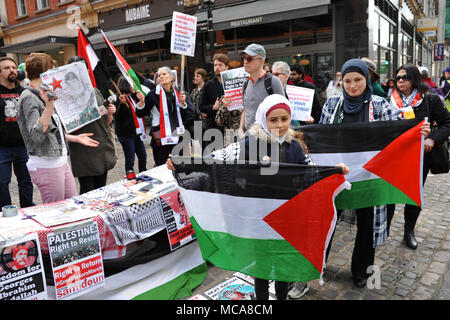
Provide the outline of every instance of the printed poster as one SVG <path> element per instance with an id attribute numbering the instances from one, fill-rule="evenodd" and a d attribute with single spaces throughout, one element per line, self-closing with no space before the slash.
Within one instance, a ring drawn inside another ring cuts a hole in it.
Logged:
<path id="1" fill-rule="evenodd" d="M 225 93 L 225 97 L 231 100 L 228 110 L 231 111 L 237 109 L 243 109 L 243 84 L 249 76 L 243 67 L 221 72 L 221 76 L 223 88 Z"/>
<path id="2" fill-rule="evenodd" d="M 167 231 L 171 248 L 172 251 L 195 239 L 196 237 L 191 223 L 180 194 L 179 190 L 175 189 L 174 191 L 160 195 L 161 204 L 163 212 L 163 215 Z"/>
<path id="3" fill-rule="evenodd" d="M 171 42 L 170 51 L 173 54 L 177 54 L 182 55 L 189 56 L 193 57 L 195 53 L 195 45 L 197 25 L 197 17 L 189 15 L 174 11 L 173 13 L 172 24 Z"/>
<path id="4" fill-rule="evenodd" d="M 37 234 L 33 234 L 0 246 L 0 300 L 47 300 L 47 293 L 44 269 L 42 261 L 41 252 Z"/>
<path id="5" fill-rule="evenodd" d="M 40 75 L 43 83 L 49 85 L 58 98 L 54 101 L 55 109 L 62 123 L 66 132 L 70 133 L 101 117 L 98 107 L 93 86 L 89 77 L 88 71 L 84 62 L 77 62 L 49 70 Z"/>
<path id="6" fill-rule="evenodd" d="M 295 86 L 287 85 L 286 91 L 290 104 L 292 115 L 292 120 L 306 121 L 311 114 L 312 106 L 314 98 L 315 90 L 307 88 L 299 87 Z"/>
<path id="7" fill-rule="evenodd" d="M 103 285 L 105 280 L 98 227 L 96 222 L 91 221 L 71 228 L 65 228 L 59 232 L 52 233 L 47 235 L 57 300 L 72 299 L 91 291 Z"/>
<path id="8" fill-rule="evenodd" d="M 254 285 L 254 279 L 256 279 L 252 276 L 246 275 L 242 273 L 238 272 L 237 272 L 233 274 L 235 276 L 250 283 L 250 284 Z M 269 293 L 276 294 L 275 289 L 275 281 L 273 280 L 269 280 Z"/>
<path id="9" fill-rule="evenodd" d="M 246 282 L 241 280 L 236 277 L 232 277 L 232 278 L 225 281 L 205 292 L 206 295 L 213 300 L 251 300 L 255 296 L 255 292 L 254 287 Z"/>

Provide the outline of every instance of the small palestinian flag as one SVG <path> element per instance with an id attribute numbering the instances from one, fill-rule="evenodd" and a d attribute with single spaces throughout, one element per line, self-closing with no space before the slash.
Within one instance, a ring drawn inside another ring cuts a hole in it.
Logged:
<path id="1" fill-rule="evenodd" d="M 408 204 L 420 206 L 422 202 L 423 137 L 419 130 L 424 121 L 413 120 L 384 121 L 380 122 L 315 125 L 305 126 L 299 129 L 303 132 L 312 160 L 318 165 L 329 165 L 343 162 L 351 169 L 346 178 L 352 185 L 351 190 L 344 190 L 336 199 L 336 209 L 354 209 L 389 204 Z"/>
<path id="2" fill-rule="evenodd" d="M 276 175 L 261 175 L 261 165 L 240 163 L 234 164 L 215 163 L 213 164 L 177 164 L 175 173 L 181 194 L 199 243 L 203 258 L 220 268 L 239 272 L 262 279 L 284 281 L 307 281 L 320 278 L 324 265 L 325 253 L 336 223 L 336 211 L 334 205 L 334 197 L 345 187 L 349 187 L 339 167 L 315 167 L 300 165 L 279 164 L 279 169 Z"/>

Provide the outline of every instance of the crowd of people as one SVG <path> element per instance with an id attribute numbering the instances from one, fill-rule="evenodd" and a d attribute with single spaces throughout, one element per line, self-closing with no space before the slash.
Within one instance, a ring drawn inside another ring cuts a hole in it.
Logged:
<path id="1" fill-rule="evenodd" d="M 336 124 L 404 119 L 401 109 L 411 107 L 417 119 L 429 118 L 421 130 L 425 137 L 424 150 L 423 184 L 430 168 L 429 152 L 437 145 L 447 140 L 450 134 L 450 97 L 450 67 L 444 70 L 445 79 L 437 86 L 431 79 L 427 69 L 408 64 L 399 67 L 386 84 L 380 84 L 374 61 L 365 58 L 348 60 L 326 87 L 327 98 L 324 104 L 318 89 L 300 64 L 289 64 L 284 61 L 276 61 L 268 66 L 265 48 L 258 44 L 250 44 L 241 53 L 243 67 L 249 75 L 243 86 L 243 110 L 227 110 L 231 100 L 225 96 L 220 72 L 231 69 L 229 56 L 217 52 L 212 58 L 212 77 L 201 67 L 196 68 L 193 77 L 194 89 L 189 93 L 178 88 L 171 68 L 162 65 L 157 71 L 153 80 L 146 79 L 150 90 L 146 93 L 137 90 L 123 76 L 117 80 L 118 100 L 113 104 L 95 88 L 95 97 L 101 113 L 101 118 L 69 134 L 65 132 L 47 88 L 42 85 L 40 74 L 55 67 L 55 60 L 43 53 L 33 53 L 26 59 L 25 68 L 29 84 L 22 88 L 17 80 L 17 64 L 9 57 L 0 58 L 0 195 L 1 207 L 11 204 L 9 188 L 13 168 L 18 181 L 21 208 L 33 205 L 33 184 L 39 189 L 43 203 L 55 202 L 104 186 L 109 172 L 117 163 L 116 137 L 122 147 L 125 158 L 125 171 L 133 171 L 137 155 L 139 172 L 147 170 L 146 139 L 149 135 L 153 159 L 156 166 L 167 164 L 170 169 L 174 169 L 170 156 L 176 146 L 188 137 L 195 137 L 194 129 L 200 126 L 203 139 L 200 143 L 202 154 L 233 161 L 241 155 L 248 159 L 248 141 L 261 139 L 279 144 L 281 152 L 280 161 L 294 163 L 313 165 L 301 136 L 291 128 L 312 124 Z M 388 234 L 395 205 L 356 209 L 357 232 L 351 266 L 354 284 L 358 287 L 364 287 L 368 277 L 367 268 L 374 264 L 375 248 L 379 243 L 374 235 Z M 310 117 L 305 121 L 293 121 L 286 91 L 287 84 L 315 90 Z M 413 250 L 418 247 L 413 231 L 422 208 L 406 204 L 404 243 Z M 276 283 L 277 299 L 299 298 L 309 290 L 307 283 Z M 255 279 L 256 299 L 268 299 L 268 280 Z M 208 130 L 220 132 L 224 138 L 216 150 L 209 150 Z M 376 228 L 383 219 L 387 219 L 387 229 Z M 67 63 L 84 61 L 82 57 L 74 56 Z M 340 162 L 344 174 L 348 173 L 348 167 Z M 75 177 L 79 179 L 80 191 L 76 190 Z M 437 126 L 431 133 L 430 123 Z M 151 125 L 146 129 L 145 120 Z"/>

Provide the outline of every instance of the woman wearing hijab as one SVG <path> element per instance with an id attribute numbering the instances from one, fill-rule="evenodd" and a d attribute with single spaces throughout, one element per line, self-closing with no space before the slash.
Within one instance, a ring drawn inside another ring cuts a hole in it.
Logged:
<path id="1" fill-rule="evenodd" d="M 160 67 L 157 73 L 157 85 L 156 89 L 149 92 L 145 98 L 145 106 L 138 105 L 136 111 L 137 117 L 143 117 L 147 115 L 152 116 L 152 135 L 151 146 L 153 150 L 153 155 L 156 166 L 163 165 L 166 161 L 174 146 L 178 144 L 181 135 L 187 130 L 191 131 L 195 118 L 195 111 L 188 94 L 185 92 L 179 92 L 177 88 L 173 85 L 173 77 L 171 73 L 172 70 L 168 67 Z"/>
<path id="2" fill-rule="evenodd" d="M 291 116 L 291 112 L 289 101 L 283 96 L 278 94 L 274 94 L 266 97 L 258 107 L 255 118 L 255 123 L 248 131 L 248 133 L 243 140 L 234 143 L 225 148 L 213 152 L 210 156 L 215 159 L 224 161 L 249 160 L 263 161 L 266 155 L 274 162 L 279 162 L 297 164 L 310 164 L 312 163 L 304 153 L 300 144 L 295 138 L 295 132 L 290 128 Z M 268 290 L 269 286 L 269 280 L 255 278 L 255 291 L 257 300 L 267 300 L 269 296 Z M 289 282 L 283 282 L 275 281 L 276 296 L 278 300 L 286 300 Z M 265 156 L 261 159 L 259 153 L 251 154 L 249 150 L 253 150 L 250 146 L 260 146 L 260 141 L 267 142 L 267 152 L 263 152 Z M 338 164 L 343 170 L 344 174 L 350 173 L 348 167 L 344 164 Z M 170 157 L 166 163 L 169 169 L 175 170 Z M 277 153 L 273 152 L 273 148 L 279 148 L 278 159 L 275 159 Z"/>
<path id="3" fill-rule="evenodd" d="M 432 132 L 424 141 L 423 178 L 423 184 L 424 184 L 431 165 L 430 152 L 434 146 L 442 143 L 447 140 L 450 134 L 450 113 L 444 106 L 442 101 L 437 94 L 428 93 L 428 88 L 422 80 L 418 69 L 415 65 L 409 64 L 405 64 L 396 71 L 395 86 L 391 96 L 391 104 L 405 111 L 403 114 L 405 118 L 413 118 L 422 119 L 429 116 L 428 122 L 432 123 L 437 122 L 437 129 Z M 412 249 L 416 249 L 418 245 L 414 235 L 414 228 L 421 211 L 421 207 L 405 204 L 404 217 L 405 222 L 404 229 L 404 240 L 406 245 Z M 388 228 L 389 228 L 392 215 L 388 219 Z"/>
<path id="4" fill-rule="evenodd" d="M 394 120 L 398 118 L 399 114 L 395 107 L 390 105 L 385 99 L 374 95 L 367 65 L 361 59 L 350 59 L 342 66 L 343 88 L 342 95 L 330 97 L 324 105 L 321 117 L 319 123 L 324 124 L 335 124 L 355 122 L 364 122 Z M 357 233 L 352 258 L 351 270 L 353 275 L 353 281 L 357 287 L 364 287 L 369 274 L 366 272 L 368 267 L 374 264 L 375 246 L 381 244 L 386 240 L 387 236 L 386 223 L 380 223 L 387 220 L 387 209 L 393 210 L 393 205 L 389 205 L 356 209 Z M 326 254 L 328 254 L 331 242 Z M 338 215 L 342 214 L 338 210 Z"/>

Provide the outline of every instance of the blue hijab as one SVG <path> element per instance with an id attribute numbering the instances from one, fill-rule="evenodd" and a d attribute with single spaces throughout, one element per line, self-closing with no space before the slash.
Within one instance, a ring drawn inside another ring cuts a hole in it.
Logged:
<path id="1" fill-rule="evenodd" d="M 366 78 L 366 88 L 362 95 L 355 97 L 351 97 L 343 88 L 343 93 L 344 99 L 343 104 L 344 112 L 350 114 L 355 114 L 361 112 L 365 103 L 371 100 L 373 90 L 368 68 L 365 62 L 359 59 L 350 59 L 344 63 L 341 71 L 342 75 L 342 80 L 346 74 L 352 72 L 358 72 Z"/>

